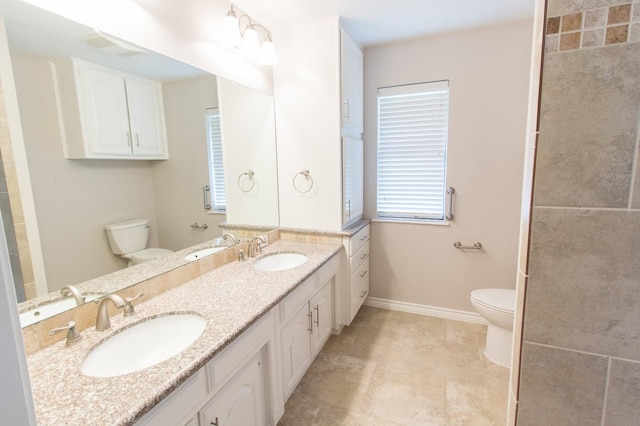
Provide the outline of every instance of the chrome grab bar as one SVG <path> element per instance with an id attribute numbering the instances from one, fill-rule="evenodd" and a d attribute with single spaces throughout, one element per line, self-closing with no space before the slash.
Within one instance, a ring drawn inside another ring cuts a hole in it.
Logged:
<path id="1" fill-rule="evenodd" d="M 481 242 L 476 242 L 472 245 L 474 246 L 464 246 L 458 241 L 457 241 L 453 243 L 453 246 L 457 249 L 462 249 L 460 250 L 469 249 L 475 249 L 479 250 L 482 249 L 483 246 L 482 246 Z"/>
<path id="2" fill-rule="evenodd" d="M 448 221 L 453 221 L 454 217 L 453 210 L 453 196 L 455 193 L 455 188 L 453 187 L 449 187 L 446 189 L 447 199 L 447 211 L 445 215 L 445 219 Z"/>
<path id="3" fill-rule="evenodd" d="M 205 210 L 209 210 L 211 209 L 210 196 L 210 187 L 211 186 L 207 185 L 202 188 L 203 194 L 203 200 L 204 208 Z"/>

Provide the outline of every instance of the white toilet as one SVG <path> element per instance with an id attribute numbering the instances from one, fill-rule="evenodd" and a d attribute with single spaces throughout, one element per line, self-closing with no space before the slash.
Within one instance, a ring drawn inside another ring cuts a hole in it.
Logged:
<path id="1" fill-rule="evenodd" d="M 509 368 L 511 364 L 511 355 L 514 314 L 516 303 L 516 292 L 512 289 L 479 289 L 471 291 L 471 302 L 475 310 L 489 322 L 485 345 L 484 355 L 490 360 L 499 365 Z"/>
<path id="2" fill-rule="evenodd" d="M 149 231 L 149 221 L 144 219 L 137 219 L 124 222 L 121 222 L 105 226 L 109 242 L 113 253 L 121 256 L 129 260 L 128 266 L 138 264 L 164 256 L 173 253 L 171 250 L 159 248 L 146 248 Z"/>

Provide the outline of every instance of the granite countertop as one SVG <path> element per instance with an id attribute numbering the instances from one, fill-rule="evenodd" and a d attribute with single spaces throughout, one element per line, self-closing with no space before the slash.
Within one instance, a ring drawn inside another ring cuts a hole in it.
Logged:
<path id="1" fill-rule="evenodd" d="M 38 425 L 85 424 L 125 425 L 133 423 L 203 366 L 251 325 L 272 309 L 280 301 L 341 249 L 343 245 L 310 243 L 278 240 L 264 249 L 258 257 L 240 262 L 236 261 L 216 269 L 176 288 L 137 305 L 135 315 L 126 318 L 121 314 L 111 318 L 112 327 L 103 333 L 91 328 L 82 332 L 82 340 L 75 345 L 66 348 L 64 340 L 27 357 Z M 94 346 L 117 331 L 147 318 L 173 312 L 186 312 L 199 314 L 207 320 L 206 329 L 194 343 L 179 354 L 161 363 L 135 373 L 109 378 L 94 378 L 83 375 L 80 370 L 82 360 Z M 254 270 L 251 264 L 259 257 L 278 252 L 296 252 L 308 255 L 309 260 L 301 266 L 283 271 L 263 272 Z"/>

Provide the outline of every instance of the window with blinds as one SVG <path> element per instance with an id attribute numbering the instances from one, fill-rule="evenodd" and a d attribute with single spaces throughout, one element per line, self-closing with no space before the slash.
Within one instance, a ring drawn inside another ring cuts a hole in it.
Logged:
<path id="1" fill-rule="evenodd" d="M 378 89 L 378 146 L 377 169 L 377 204 L 378 218 L 392 220 L 433 221 L 443 221 L 445 213 L 445 188 L 449 93 L 448 81 L 433 82 L 382 88 Z"/>
<path id="2" fill-rule="evenodd" d="M 206 109 L 206 119 L 207 141 L 209 166 L 210 186 L 212 211 L 226 212 L 226 201 L 224 175 L 224 171 L 222 157 L 222 140 L 220 126 L 220 117 L 218 108 Z"/>

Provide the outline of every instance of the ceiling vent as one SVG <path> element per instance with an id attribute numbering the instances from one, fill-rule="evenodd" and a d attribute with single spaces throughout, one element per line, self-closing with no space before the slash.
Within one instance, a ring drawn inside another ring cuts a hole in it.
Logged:
<path id="1" fill-rule="evenodd" d="M 80 39 L 107 54 L 126 57 L 146 53 L 144 49 L 133 45 L 116 38 L 102 33 L 98 32 Z"/>

